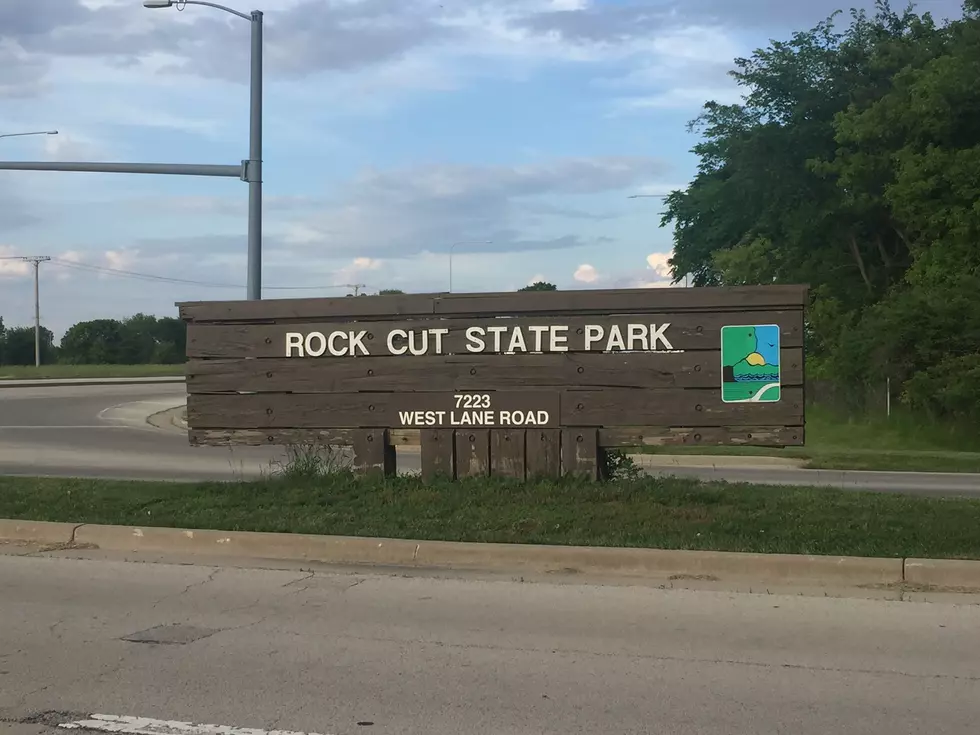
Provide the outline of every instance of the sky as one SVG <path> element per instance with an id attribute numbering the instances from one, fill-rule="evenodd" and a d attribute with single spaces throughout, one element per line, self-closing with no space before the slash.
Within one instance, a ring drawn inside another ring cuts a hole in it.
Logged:
<path id="1" fill-rule="evenodd" d="M 668 287 L 671 232 L 659 226 L 662 201 L 655 196 L 685 187 L 695 173 L 694 135 L 685 128 L 706 101 L 737 102 L 741 94 L 728 74 L 734 59 L 821 21 L 837 9 L 869 6 L 869 0 L 239 0 L 223 3 L 247 14 L 256 2 L 265 13 L 263 298 L 334 296 L 390 288 L 413 292 L 437 292 L 452 291 L 510 291 L 542 279 L 564 288 Z M 206 6 L 146 10 L 140 0 L 0 0 L 0 134 L 56 129 L 59 135 L 0 138 L 0 160 L 239 164 L 248 154 L 248 22 Z M 245 299 L 247 184 L 236 179 L 149 175 L 0 171 L 0 315 L 8 327 L 33 321 L 33 270 L 17 256 L 51 256 L 40 268 L 41 320 L 57 337 L 77 321 L 145 313 L 176 316 L 175 301 Z M 923 0 L 916 5 L 939 19 L 959 16 L 959 0 Z"/>

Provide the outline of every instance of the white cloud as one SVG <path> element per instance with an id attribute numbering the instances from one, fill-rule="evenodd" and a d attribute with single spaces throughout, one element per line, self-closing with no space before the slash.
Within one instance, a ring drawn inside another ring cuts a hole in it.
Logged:
<path id="1" fill-rule="evenodd" d="M 0 245 L 0 277 L 22 277 L 28 275 L 31 271 L 31 266 L 26 262 L 20 259 L 15 248 L 11 246 Z"/>
<path id="2" fill-rule="evenodd" d="M 669 261 L 673 253 L 651 253 L 646 258 L 647 267 L 655 273 L 659 278 L 671 278 L 672 273 Z"/>
<path id="3" fill-rule="evenodd" d="M 309 217 L 290 221 L 283 229 L 284 245 L 335 257 L 350 254 L 369 257 L 406 257 L 425 251 L 448 251 L 452 243 L 466 241 L 455 250 L 459 253 L 480 251 L 507 252 L 572 249 L 595 241 L 579 235 L 531 236 L 541 215 L 538 209 L 543 197 L 592 195 L 629 188 L 670 168 L 660 159 L 640 156 L 609 156 L 589 158 L 557 158 L 528 164 L 484 166 L 430 165 L 408 169 L 365 172 L 343 187 L 342 195 L 325 202 Z"/>
<path id="4" fill-rule="evenodd" d="M 595 282 L 599 279 L 599 274 L 595 267 L 590 264 L 583 264 L 578 266 L 572 277 L 577 281 L 583 283 L 591 284 Z"/>

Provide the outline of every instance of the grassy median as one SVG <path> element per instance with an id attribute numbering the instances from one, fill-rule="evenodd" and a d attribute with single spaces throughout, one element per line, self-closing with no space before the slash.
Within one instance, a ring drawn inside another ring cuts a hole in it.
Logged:
<path id="1" fill-rule="evenodd" d="M 185 366 L 181 364 L 95 365 L 55 365 L 29 366 L 0 366 L 0 380 L 61 379 L 96 378 L 126 378 L 172 376 L 184 376 Z"/>
<path id="2" fill-rule="evenodd" d="M 650 454 L 743 455 L 786 457 L 800 459 L 807 469 L 820 469 L 980 473 L 980 429 L 937 422 L 898 411 L 889 418 L 849 418 L 815 405 L 806 409 L 806 446 L 781 448 L 727 446 L 723 447 L 643 447 L 632 451 Z"/>
<path id="3" fill-rule="evenodd" d="M 594 484 L 569 481 L 520 484 L 487 480 L 426 484 L 415 478 L 375 481 L 339 474 L 313 479 L 272 479 L 260 482 L 192 484 L 0 477 L 0 517 L 67 522 L 390 537 L 437 540 L 555 544 L 895 557 L 980 558 L 980 501 L 852 492 L 813 488 L 731 485 L 673 478 Z"/>

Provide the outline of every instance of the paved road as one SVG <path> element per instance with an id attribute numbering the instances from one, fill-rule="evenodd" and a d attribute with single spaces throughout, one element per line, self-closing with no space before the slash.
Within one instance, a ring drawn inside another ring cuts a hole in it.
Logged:
<path id="1" fill-rule="evenodd" d="M 94 715 L 317 733 L 397 735 L 608 734 L 735 735 L 918 734 L 975 735 L 980 717 L 980 610 L 979 606 L 452 578 L 262 570 L 0 555 L 0 731 L 28 735 L 57 732 L 46 726 L 89 720 Z M 129 720 L 116 720 L 122 732 L 142 732 Z"/>
<path id="2" fill-rule="evenodd" d="M 187 392 L 182 383 L 149 385 L 131 384 L 0 388 L 0 473 L 9 474 L 186 480 L 227 480 L 256 477 L 275 470 L 274 462 L 286 459 L 283 450 L 262 448 L 195 448 L 188 445 L 185 433 L 176 429 L 165 431 L 148 425 L 145 418 L 151 413 L 180 405 Z M 410 470 L 413 457 L 409 455 L 401 461 Z"/>

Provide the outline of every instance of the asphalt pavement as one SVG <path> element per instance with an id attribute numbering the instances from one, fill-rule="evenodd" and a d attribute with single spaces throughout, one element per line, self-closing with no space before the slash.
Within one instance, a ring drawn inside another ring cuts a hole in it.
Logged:
<path id="1" fill-rule="evenodd" d="M 980 607 L 975 605 L 661 589 L 642 587 L 318 570 L 314 572 L 0 555 L 0 733 L 47 735 L 73 725 L 94 731 L 167 735 L 267 735 L 271 732 L 400 735 L 567 735 L 584 734 L 757 735 L 761 733 L 894 735 L 928 733 L 975 735 L 980 717 Z"/>
<path id="2" fill-rule="evenodd" d="M 180 405 L 187 398 L 184 383 L 141 384 L 125 383 L 0 388 L 0 473 L 10 475 L 37 475 L 159 480 L 228 480 L 257 478 L 275 471 L 278 463 L 288 460 L 284 449 L 241 447 L 229 448 L 189 446 L 185 432 L 176 428 L 162 429 L 149 425 L 147 416 Z M 399 461 L 410 471 L 418 468 L 418 456 L 410 453 Z"/>
<path id="3" fill-rule="evenodd" d="M 148 424 L 148 415 L 181 405 L 187 396 L 182 381 L 152 384 L 119 381 L 109 384 L 80 384 L 36 385 L 0 388 L 0 473 L 11 475 L 40 475 L 188 481 L 250 479 L 270 474 L 288 457 L 282 448 L 227 447 L 189 447 L 185 432 L 175 427 L 163 429 Z M 804 470 L 780 466 L 747 467 L 726 465 L 723 457 L 713 458 L 714 466 L 654 466 L 657 457 L 638 457 L 649 474 L 689 476 L 705 479 L 768 484 L 811 485 L 847 489 L 939 495 L 980 496 L 980 475 L 949 473 L 917 473 Z M 398 464 L 400 472 L 417 472 L 421 463 L 417 447 L 398 448 Z"/>

